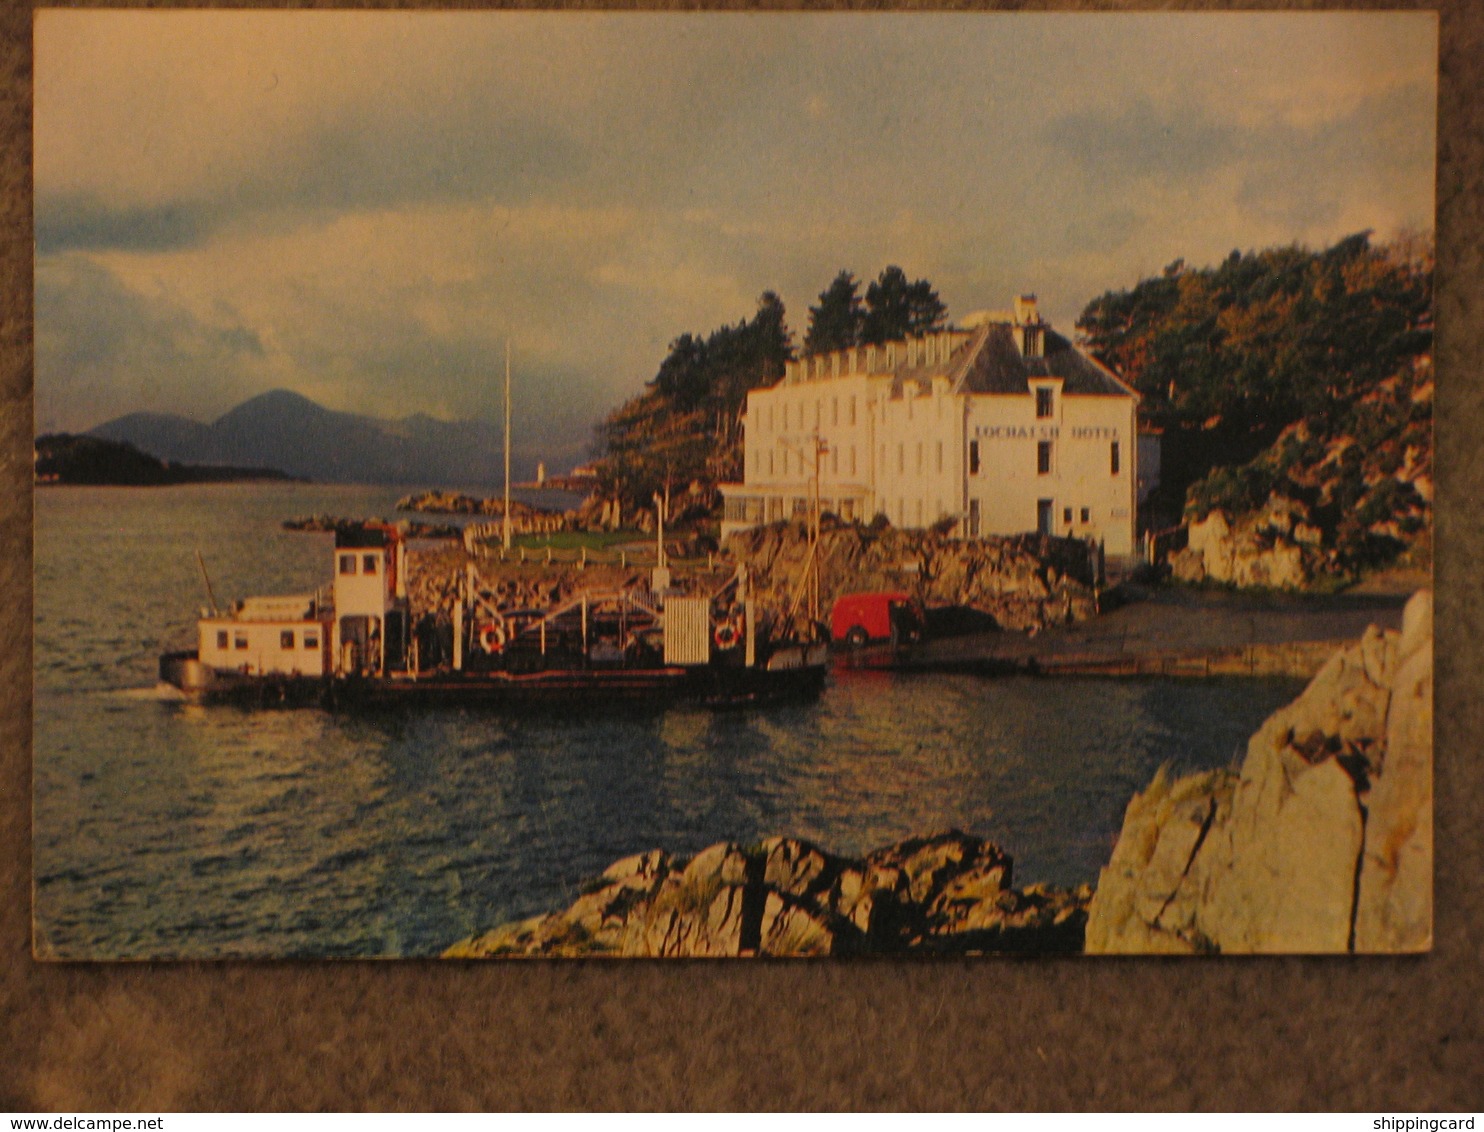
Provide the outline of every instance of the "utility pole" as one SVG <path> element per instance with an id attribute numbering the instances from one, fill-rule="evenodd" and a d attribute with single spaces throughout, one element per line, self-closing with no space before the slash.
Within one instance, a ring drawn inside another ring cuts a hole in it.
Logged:
<path id="1" fill-rule="evenodd" d="M 667 472 L 663 496 L 658 493 L 653 493 L 653 500 L 656 506 L 657 524 L 657 565 L 661 570 L 668 566 L 664 540 L 664 524 L 670 501 L 670 480 Z"/>
<path id="2" fill-rule="evenodd" d="M 794 596 L 787 612 L 787 620 L 790 624 L 801 603 L 807 596 L 808 610 L 811 629 L 819 620 L 818 546 L 822 532 L 821 515 L 821 457 L 830 451 L 829 443 L 816 430 L 810 437 L 813 460 L 811 483 L 811 506 L 806 528 L 809 549 L 806 558 L 806 573 L 794 591 Z M 791 450 L 797 452 L 802 463 L 806 453 L 802 445 L 786 439 L 782 442 Z"/>
<path id="3" fill-rule="evenodd" d="M 507 552 L 512 545 L 510 481 L 511 440 L 510 436 L 511 420 L 511 379 L 510 342 L 507 336 L 506 346 L 504 398 L 504 479 L 503 528 L 503 547 Z"/>
<path id="4" fill-rule="evenodd" d="M 821 535 L 820 485 L 822 456 L 829 451 L 829 444 L 816 430 L 811 437 L 813 454 L 811 511 L 810 522 L 811 565 L 808 579 L 809 613 L 811 628 L 819 621 L 818 545 Z"/>

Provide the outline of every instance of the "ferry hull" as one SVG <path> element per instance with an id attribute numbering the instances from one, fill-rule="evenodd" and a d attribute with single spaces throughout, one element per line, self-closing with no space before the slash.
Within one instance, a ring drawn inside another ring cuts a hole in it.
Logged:
<path id="1" fill-rule="evenodd" d="M 228 703 L 251 707 L 289 707 L 318 705 L 325 701 L 329 685 L 327 678 L 278 674 L 258 675 L 214 668 L 201 662 L 197 651 L 167 653 L 159 659 L 160 680 L 177 688 L 188 701 L 199 703 Z"/>
<path id="2" fill-rule="evenodd" d="M 751 706 L 817 697 L 823 689 L 826 668 L 821 654 L 801 654 L 795 662 L 772 668 L 704 666 L 692 667 L 554 669 L 524 673 L 502 672 L 442 672 L 417 676 L 316 678 L 224 672 L 201 664 L 196 653 L 172 653 L 160 658 L 160 678 L 178 688 L 188 700 L 200 703 L 230 703 L 245 706 L 319 706 L 347 709 L 435 705 L 508 710 L 531 709 L 594 710 L 620 705 L 642 708 L 662 708 L 687 704 L 718 708 Z"/>

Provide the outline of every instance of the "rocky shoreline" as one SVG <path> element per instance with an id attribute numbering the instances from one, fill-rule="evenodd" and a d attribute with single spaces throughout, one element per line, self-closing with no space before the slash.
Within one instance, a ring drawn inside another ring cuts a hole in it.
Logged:
<path id="1" fill-rule="evenodd" d="M 726 842 L 711 846 L 687 861 L 657 849 L 618 861 L 587 886 L 588 891 L 565 911 L 507 925 L 456 944 L 444 954 L 449 958 L 645 956 L 650 958 L 797 957 L 918 954 L 959 955 L 996 952 L 1067 953 L 1081 951 L 1090 888 L 1012 887 L 1012 859 L 994 844 L 954 830 L 877 849 L 862 858 L 838 857 L 801 840 L 777 837 L 749 847 Z"/>
<path id="2" fill-rule="evenodd" d="M 837 597 L 850 592 L 905 590 L 926 606 L 951 607 L 980 616 L 983 628 L 1028 631 L 1084 620 L 1098 613 L 1096 550 L 1081 541 L 1036 535 L 1006 536 L 967 540 L 933 532 L 866 527 L 841 523 L 823 526 L 816 553 L 819 570 L 821 603 L 826 610 Z M 732 536 L 721 548 L 726 560 L 747 565 L 755 589 L 766 602 L 787 603 L 802 574 L 810 549 L 804 525 L 791 523 L 758 528 Z"/>
<path id="3" fill-rule="evenodd" d="M 420 491 L 412 496 L 405 496 L 396 501 L 396 509 L 433 515 L 484 515 L 505 522 L 505 500 L 501 498 L 478 498 L 464 494 L 460 491 Z M 516 534 L 549 534 L 566 529 L 569 517 L 547 507 L 537 507 L 513 497 L 510 501 L 510 529 Z"/>
<path id="4" fill-rule="evenodd" d="M 1031 632 L 1085 620 L 1097 614 L 1098 600 L 1088 546 L 1071 540 L 1024 536 L 965 541 L 935 536 L 928 532 L 877 531 L 842 524 L 822 531 L 818 550 L 821 610 L 825 616 L 835 598 L 849 592 L 906 590 L 930 608 L 950 609 L 972 620 L 974 629 Z M 545 561 L 534 553 L 528 562 L 448 549 L 419 549 L 409 556 L 409 583 L 415 607 L 447 618 L 461 575 L 472 562 L 485 582 L 505 589 L 514 603 L 541 607 L 573 599 L 581 590 L 597 591 L 647 585 L 649 568 L 612 562 Z M 731 538 L 704 562 L 675 569 L 675 584 L 713 593 L 745 565 L 754 596 L 762 608 L 781 613 L 793 603 L 809 552 L 807 535 L 801 524 L 779 524 Z"/>

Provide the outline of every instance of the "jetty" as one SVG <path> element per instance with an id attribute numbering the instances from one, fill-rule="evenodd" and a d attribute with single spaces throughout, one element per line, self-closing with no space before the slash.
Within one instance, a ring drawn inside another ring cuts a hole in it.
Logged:
<path id="1" fill-rule="evenodd" d="M 1323 595 L 1251 594 L 1181 588 L 1129 587 L 1124 602 L 1099 617 L 1030 634 L 995 631 L 934 638 L 909 650 L 869 649 L 843 659 L 844 668 L 888 668 L 897 672 L 950 672 L 992 676 L 1015 675 L 1113 677 L 1314 676 L 1337 647 L 1360 636 L 1369 625 L 1399 630 L 1407 593 Z"/>

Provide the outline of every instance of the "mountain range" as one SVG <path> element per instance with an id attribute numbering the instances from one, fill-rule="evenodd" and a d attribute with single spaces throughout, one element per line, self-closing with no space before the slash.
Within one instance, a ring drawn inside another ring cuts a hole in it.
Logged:
<path id="1" fill-rule="evenodd" d="M 320 482 L 461 485 L 500 482 L 503 475 L 502 437 L 496 425 L 477 421 L 440 421 L 422 413 L 394 420 L 333 411 L 299 394 L 276 389 L 247 400 L 208 425 L 176 414 L 141 412 L 118 417 L 91 429 L 88 435 L 128 443 L 149 454 L 174 463 L 226 465 L 269 468 Z M 512 476 L 518 480 L 532 477 L 536 460 L 516 451 L 512 458 Z"/>

